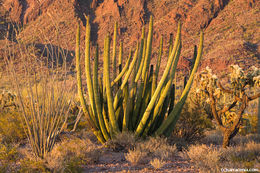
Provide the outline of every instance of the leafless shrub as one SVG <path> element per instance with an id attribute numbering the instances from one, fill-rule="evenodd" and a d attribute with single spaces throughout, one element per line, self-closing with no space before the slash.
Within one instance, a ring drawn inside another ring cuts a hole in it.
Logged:
<path id="1" fill-rule="evenodd" d="M 39 54 L 34 43 L 27 45 L 23 44 L 23 40 L 17 40 L 17 45 L 14 47 L 9 47 L 6 52 L 5 60 L 7 65 L 7 68 L 12 80 L 14 89 L 18 98 L 19 106 L 23 120 L 24 120 L 25 128 L 30 144 L 35 155 L 38 157 L 44 158 L 47 153 L 53 148 L 56 138 L 63 130 L 66 124 L 69 112 L 72 84 L 67 81 L 67 66 L 65 62 L 61 67 L 58 60 L 51 56 L 54 54 L 49 53 L 47 57 L 44 57 L 43 54 Z M 66 61 L 66 55 L 59 50 L 57 50 L 59 55 Z"/>

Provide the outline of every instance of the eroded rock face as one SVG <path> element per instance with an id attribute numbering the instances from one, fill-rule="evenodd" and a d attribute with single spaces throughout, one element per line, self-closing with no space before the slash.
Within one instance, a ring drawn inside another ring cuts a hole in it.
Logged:
<path id="1" fill-rule="evenodd" d="M 63 39 L 63 42 L 69 45 L 70 50 L 74 50 L 75 28 L 79 20 L 83 31 L 85 28 L 85 19 L 84 15 L 90 15 L 92 29 L 91 33 L 93 45 L 98 43 L 102 49 L 104 36 L 109 32 L 112 37 L 115 20 L 119 22 L 119 29 L 118 42 L 123 41 L 126 49 L 130 49 L 136 45 L 136 40 L 140 39 L 142 26 L 147 26 L 150 14 L 154 16 L 154 25 L 153 46 L 157 48 L 161 37 L 164 37 L 165 52 L 170 34 L 176 34 L 177 23 L 180 19 L 182 23 L 182 29 L 183 53 L 179 64 L 185 66 L 190 62 L 185 60 L 192 58 L 194 44 L 198 44 L 198 34 L 201 29 L 205 31 L 204 64 L 218 64 L 222 71 L 232 60 L 227 59 L 227 57 L 248 57 L 254 54 L 259 54 L 259 41 L 260 35 L 257 31 L 256 23 L 259 22 L 259 9 L 260 1 L 252 0 L 235 1 L 227 0 L 155 0 L 151 1 L 145 0 L 5 0 L 3 5 L 14 22 L 25 23 L 32 27 L 27 27 L 23 37 L 29 34 L 37 33 L 37 30 L 43 30 L 50 41 L 55 38 L 55 34 L 51 28 L 56 28 L 50 25 L 50 20 L 57 20 L 56 23 L 61 27 L 60 34 Z M 246 43 L 255 48 L 250 50 L 242 46 Z M 36 21 L 36 25 L 30 25 L 31 21 Z M 157 50 L 154 50 L 153 57 L 156 56 Z M 85 39 L 83 34 L 82 41 Z M 50 19 L 49 15 L 53 16 Z"/>
<path id="2" fill-rule="evenodd" d="M 13 22 L 26 24 L 29 22 L 34 20 L 44 12 L 47 8 L 53 1 L 54 0 L 6 0 L 8 1 L 4 1 L 3 5 L 7 12 L 8 10 L 10 17 Z"/>
<path id="3" fill-rule="evenodd" d="M 8 11 L 10 17 L 12 21 L 19 23 L 21 20 L 22 11 L 23 7 L 19 0 L 7 0 L 3 2 L 3 7 L 4 7 L 6 11 Z"/>

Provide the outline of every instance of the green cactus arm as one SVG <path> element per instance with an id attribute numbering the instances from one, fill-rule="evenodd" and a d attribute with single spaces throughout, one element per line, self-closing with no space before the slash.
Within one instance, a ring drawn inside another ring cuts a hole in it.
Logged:
<path id="1" fill-rule="evenodd" d="M 105 38 L 104 55 L 104 74 L 106 82 L 105 81 L 106 87 L 107 102 L 108 106 L 108 113 L 109 119 L 111 123 L 112 129 L 113 131 L 111 135 L 112 135 L 112 137 L 114 132 L 115 134 L 119 132 L 119 129 L 117 121 L 116 122 L 115 111 L 113 105 L 113 100 L 111 88 L 110 82 L 109 71 L 109 65 L 110 59 L 109 55 L 110 41 L 109 35 Z"/>
<path id="2" fill-rule="evenodd" d="M 197 56 L 192 72 L 188 81 L 183 92 L 182 93 L 180 100 L 178 102 L 171 113 L 169 114 L 167 118 L 161 125 L 157 130 L 155 133 L 155 135 L 160 135 L 164 133 L 164 134 L 169 135 L 172 131 L 180 115 L 180 113 L 187 97 L 193 81 L 194 77 L 199 65 L 200 60 L 202 56 L 203 44 L 203 32 L 201 32 L 200 37 L 200 41 L 199 48 Z"/>
<path id="3" fill-rule="evenodd" d="M 166 119 L 161 125 L 155 133 L 155 135 L 161 135 L 163 134 L 168 137 L 172 132 L 174 128 L 176 123 L 179 118 L 181 112 L 184 104 L 187 98 L 188 94 L 186 95 L 179 100 L 176 105 L 173 109 L 169 116 Z M 163 132 L 160 131 L 164 124 L 168 119 L 169 123 L 169 124 L 164 130 Z M 173 121 L 170 122 L 170 120 L 171 120 Z M 169 117 L 171 116 L 172 118 Z"/>
<path id="4" fill-rule="evenodd" d="M 136 73 L 136 69 L 133 75 L 132 74 L 132 79 L 129 81 L 131 81 L 130 84 L 130 90 L 129 97 L 127 101 L 127 105 L 126 109 L 124 113 L 123 122 L 123 129 L 122 127 L 123 131 L 129 130 L 127 131 L 133 131 L 134 126 L 133 125 L 132 118 L 129 117 L 132 115 L 133 115 L 134 104 L 135 96 L 136 98 L 137 83 L 133 80 L 135 80 Z M 139 50 L 139 54 L 140 55 L 140 52 Z M 139 56 L 139 58 L 141 57 Z"/>
<path id="5" fill-rule="evenodd" d="M 146 55 L 145 57 L 144 64 L 142 71 L 142 78 L 144 81 L 147 72 L 149 68 L 151 56 L 152 49 L 152 45 L 153 31 L 153 17 L 151 16 L 150 15 L 149 28 L 147 39 Z"/>
<path id="6" fill-rule="evenodd" d="M 100 101 L 100 96 L 98 84 L 98 46 L 97 44 L 96 49 L 94 62 L 93 73 L 93 84 L 94 94 L 95 102 L 98 118 L 98 120 L 101 132 L 107 142 L 107 140 L 111 138 L 110 137 L 107 131 L 106 126 L 105 126 L 103 117 L 102 113 L 102 109 Z"/>
<path id="7" fill-rule="evenodd" d="M 152 96 L 154 93 L 156 88 L 159 72 L 160 66 L 162 54 L 163 48 L 163 37 L 161 37 L 160 41 L 160 45 L 159 49 L 158 56 L 157 60 L 155 73 L 153 75 L 152 90 Z"/>
<path id="8" fill-rule="evenodd" d="M 127 131 L 128 130 L 127 127 L 128 129 L 129 115 L 127 118 L 127 111 L 129 111 L 129 89 L 128 85 L 126 85 L 125 85 L 123 89 L 123 96 L 124 94 L 123 98 L 124 98 L 123 104 L 124 116 L 123 115 L 122 129 L 123 131 Z M 128 82 L 126 83 L 128 84 Z"/>
<path id="9" fill-rule="evenodd" d="M 111 85 L 112 86 L 117 82 L 121 80 L 123 75 L 125 74 L 128 69 L 130 62 L 130 60 L 132 56 L 132 51 L 130 51 L 128 60 L 124 68 L 120 73 L 116 79 L 117 81 L 112 82 Z M 119 86 L 118 92 L 117 90 L 115 97 L 114 98 L 114 104 L 113 102 L 114 109 L 117 109 L 120 98 L 122 95 L 122 90 Z M 123 84 L 120 82 L 121 84 L 120 86 Z M 122 77 L 121 75 L 122 72 Z"/>
<path id="10" fill-rule="evenodd" d="M 82 85 L 82 81 L 81 76 L 82 72 L 80 66 L 80 25 L 78 24 L 76 36 L 76 51 L 75 49 L 76 63 L 77 79 L 78 93 L 80 100 L 81 105 L 83 109 L 83 111 L 85 115 L 89 115 L 88 111 L 87 110 L 86 102 L 84 97 Z M 90 115 L 87 119 L 90 125 L 94 126 L 94 128 L 97 128 L 94 123 L 91 116 Z"/>
<path id="11" fill-rule="evenodd" d="M 115 22 L 114 29 L 113 41 L 113 45 L 112 60 L 113 75 L 113 78 L 111 79 L 115 79 L 116 77 L 116 49 L 117 35 L 118 26 L 118 22 Z"/>
<path id="12" fill-rule="evenodd" d="M 117 77 L 111 82 L 111 86 L 115 86 L 113 85 L 118 82 L 123 76 L 127 71 L 129 67 L 131 58 L 132 56 L 131 51 L 130 51 L 128 60 L 127 61 L 124 67 Z"/>
<path id="13" fill-rule="evenodd" d="M 126 109 L 124 113 L 123 124 L 123 131 L 127 131 L 130 130 L 129 124 L 130 122 L 129 123 L 130 119 L 130 114 L 131 116 L 133 109 L 132 111 L 133 104 L 134 92 L 135 92 L 133 87 L 130 91 L 129 97 L 127 101 Z"/>
<path id="14" fill-rule="evenodd" d="M 151 126 L 155 126 L 154 125 L 158 119 L 157 117 L 163 112 L 160 111 L 165 111 L 165 107 L 162 109 L 163 106 L 166 106 L 166 110 L 168 106 L 168 102 L 167 100 L 167 105 L 165 105 L 165 99 L 169 97 L 169 91 L 171 87 L 177 65 L 179 59 L 181 47 L 179 42 L 178 46 L 178 50 L 175 55 L 173 67 L 171 68 L 171 76 L 167 77 L 169 78 L 167 83 L 166 84 L 162 89 L 159 99 L 155 106 L 153 113 L 153 116 L 151 120 L 147 126 L 145 130 L 143 135 L 147 135 L 148 131 L 150 130 Z M 172 71 L 173 71 L 174 71 L 173 74 Z M 154 78 L 153 81 L 154 83 Z M 163 114 L 165 114 L 164 112 Z"/>
<path id="15" fill-rule="evenodd" d="M 168 53 L 168 57 L 170 57 L 173 46 L 173 36 L 174 35 L 170 34 L 169 44 Z"/>
<path id="16" fill-rule="evenodd" d="M 93 120 L 97 125 L 99 127 L 98 120 L 96 112 L 96 108 L 94 98 L 93 86 L 91 74 L 90 65 L 90 36 L 91 28 L 89 22 L 89 17 L 86 17 L 87 22 L 86 25 L 86 29 L 85 46 L 85 69 L 87 84 L 88 93 L 92 110 L 95 118 Z"/>
<path id="17" fill-rule="evenodd" d="M 135 82 L 139 82 L 138 81 L 142 74 L 143 67 L 144 67 L 145 56 L 146 52 L 145 54 L 146 50 L 145 52 L 147 45 L 147 41 L 146 43 L 145 38 L 143 38 L 143 43 L 144 41 L 142 52 L 142 58 L 141 63 L 138 70 L 135 80 Z"/>
<path id="18" fill-rule="evenodd" d="M 144 40 L 144 26 L 142 29 L 142 35 L 140 43 L 140 48 L 138 53 L 138 57 L 137 64 L 135 67 L 135 74 L 134 77 L 135 75 L 134 80 L 135 82 L 136 75 L 138 72 L 140 68 L 140 66 L 143 60 L 142 57 L 143 52 Z"/>
<path id="19" fill-rule="evenodd" d="M 177 51 L 178 45 L 180 39 L 181 31 L 181 25 L 179 21 L 178 28 L 178 29 L 175 42 L 174 45 L 174 47 L 170 57 L 168 60 L 165 70 L 161 79 L 150 101 L 142 118 L 136 130 L 136 131 L 135 135 L 138 136 L 140 135 L 145 127 L 145 125 L 148 119 L 156 101 L 158 97 L 159 93 L 160 93 L 166 79 L 171 68 L 175 53 Z"/>
<path id="20" fill-rule="evenodd" d="M 174 78 L 175 73 L 179 59 L 181 50 L 181 43 L 178 44 L 178 49 L 175 55 L 174 62 L 173 66 L 172 64 L 171 72 L 171 76 L 169 76 L 169 79 L 166 85 L 161 94 L 161 98 L 160 96 L 159 100 L 156 105 L 155 108 L 153 116 L 152 121 L 156 118 L 154 117 L 157 116 L 159 111 L 159 109 L 162 105 L 164 103 L 164 99 L 165 99 L 171 87 L 172 83 L 172 82 Z"/>
<path id="21" fill-rule="evenodd" d="M 97 138 L 100 143 L 103 144 L 105 143 L 105 140 L 102 135 L 100 131 L 93 131 L 94 134 Z"/>
<path id="22" fill-rule="evenodd" d="M 156 76 L 154 72 L 153 73 L 154 69 L 153 71 L 153 65 L 151 65 L 152 71 L 153 72 L 151 78 L 151 95 L 153 95 L 155 91 L 156 87 Z"/>
<path id="23" fill-rule="evenodd" d="M 192 62 L 191 67 L 190 66 L 191 71 L 192 71 L 194 64 L 196 60 L 197 54 L 197 47 L 198 46 L 194 45 L 194 50 Z"/>
<path id="24" fill-rule="evenodd" d="M 204 35 L 202 31 L 201 30 L 200 36 L 200 40 L 199 47 L 196 59 L 194 65 L 194 66 L 189 79 L 187 83 L 183 92 L 182 93 L 181 97 L 185 97 L 183 96 L 187 94 L 185 93 L 188 93 L 190 89 L 193 82 L 194 77 L 196 72 L 199 65 L 200 60 L 202 56 L 203 47 L 203 43 Z"/>
<path id="25" fill-rule="evenodd" d="M 176 85 L 172 84 L 170 95 L 170 102 L 168 112 L 168 116 L 173 109 L 175 100 L 175 86 Z"/>
<path id="26" fill-rule="evenodd" d="M 115 110 L 116 109 L 118 108 L 120 99 L 122 96 L 123 91 L 119 88 L 114 98 L 113 106 Z"/>
<path id="27" fill-rule="evenodd" d="M 98 76 L 98 81 L 99 91 L 101 103 L 101 107 L 103 107 L 103 96 L 102 98 L 103 94 L 103 91 L 102 78 L 101 76 Z"/>
<path id="28" fill-rule="evenodd" d="M 156 77 L 156 81 L 157 83 L 159 72 L 161 62 L 161 58 L 163 53 L 163 37 L 161 37 L 160 41 L 160 45 L 158 55 L 158 59 L 157 60 L 155 73 Z"/>
<path id="29" fill-rule="evenodd" d="M 154 122 L 154 126 L 152 130 L 151 128 L 152 132 L 151 130 L 150 134 L 153 134 L 155 130 L 157 130 L 160 126 L 167 114 L 166 115 L 170 102 L 171 94 L 168 94 L 165 100 L 164 101 L 163 105 L 160 110 L 159 112 L 159 116 L 156 117 L 157 120 Z M 173 86 L 173 84 L 171 87 L 171 91 Z M 174 97 L 173 98 L 174 100 Z"/>
<path id="30" fill-rule="evenodd" d="M 134 106 L 133 114 L 132 118 L 132 122 L 134 129 L 137 125 L 137 121 L 140 109 L 142 102 L 142 94 L 144 86 L 144 82 L 141 81 L 141 82 L 139 86 L 137 91 L 136 102 Z"/>
<path id="31" fill-rule="evenodd" d="M 108 114 L 107 105 L 106 101 L 104 101 L 103 106 L 102 113 L 105 125 L 106 128 L 108 133 L 111 134 L 112 134 L 111 126 L 109 121 L 108 120 L 107 116 Z"/>
<path id="32" fill-rule="evenodd" d="M 134 57 L 127 72 L 123 81 L 120 87 L 121 89 L 122 90 L 127 82 L 133 70 L 137 60 L 138 56 L 139 44 L 137 44 L 137 47 L 135 52 Z"/>
<path id="33" fill-rule="evenodd" d="M 121 65 L 122 64 L 123 50 L 123 43 L 121 40 L 119 50 L 119 58 L 118 65 Z"/>

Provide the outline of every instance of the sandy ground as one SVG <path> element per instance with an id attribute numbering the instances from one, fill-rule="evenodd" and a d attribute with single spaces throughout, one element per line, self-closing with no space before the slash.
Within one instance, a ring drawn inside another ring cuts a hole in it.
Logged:
<path id="1" fill-rule="evenodd" d="M 176 156 L 169 159 L 162 168 L 156 170 L 148 163 L 139 164 L 135 166 L 125 160 L 124 153 L 120 152 L 106 151 L 99 159 L 98 163 L 86 165 L 85 169 L 84 167 L 84 172 L 131 172 L 135 173 L 156 172 L 175 173 L 194 173 L 199 172 L 188 160 L 183 158 L 179 156 Z"/>

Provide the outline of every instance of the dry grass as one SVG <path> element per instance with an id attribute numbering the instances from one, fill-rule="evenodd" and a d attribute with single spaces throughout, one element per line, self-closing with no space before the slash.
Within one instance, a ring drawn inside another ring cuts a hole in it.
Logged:
<path id="1" fill-rule="evenodd" d="M 131 164 L 135 166 L 136 165 L 144 163 L 146 163 L 145 157 L 146 159 L 147 155 L 147 152 L 145 152 L 139 149 L 140 148 L 136 148 L 132 150 L 129 150 L 129 152 L 125 154 L 125 157 L 127 161 L 131 163 Z"/>
<path id="2" fill-rule="evenodd" d="M 161 168 L 165 165 L 165 161 L 164 161 L 160 159 L 156 158 L 152 160 L 151 159 L 150 163 L 153 167 L 153 168 L 157 170 Z"/>
<path id="3" fill-rule="evenodd" d="M 205 137 L 201 140 L 202 143 L 210 145 L 210 144 L 217 145 L 221 145 L 222 143 L 222 135 L 221 131 L 215 130 L 213 131 L 208 131 L 205 133 Z"/>
<path id="4" fill-rule="evenodd" d="M 84 165 L 93 164 L 98 162 L 100 156 L 103 152 L 104 148 L 101 146 L 94 143 L 89 139 L 83 139 L 76 137 L 73 135 L 64 135 L 63 140 L 57 143 L 51 152 L 49 152 L 46 156 L 44 160 L 34 156 L 31 147 L 28 146 L 28 144 L 24 146 L 10 145 L 6 145 L 0 144 L 0 172 L 80 172 L 84 169 Z"/>
<path id="5" fill-rule="evenodd" d="M 246 168 L 250 169 L 253 168 L 257 168 L 259 167 L 260 151 L 260 143 L 257 143 L 253 141 L 248 140 L 247 143 L 242 144 L 242 143 L 238 146 L 233 147 L 229 147 L 225 149 L 218 147 L 212 145 L 208 146 L 204 144 L 200 145 L 192 145 L 187 152 L 188 157 L 192 160 L 190 161 L 195 164 L 195 166 L 203 172 L 220 172 L 221 168 Z"/>
<path id="6" fill-rule="evenodd" d="M 146 141 L 140 143 L 136 146 L 139 147 L 142 151 L 146 151 L 150 156 L 154 157 L 158 157 L 162 159 L 166 159 L 173 156 L 177 154 L 177 149 L 175 145 L 169 145 L 166 138 L 162 138 L 158 137 L 154 138 L 153 136 Z"/>
<path id="7" fill-rule="evenodd" d="M 221 131 L 217 130 L 212 130 L 214 131 L 208 131 L 205 133 L 205 137 L 200 141 L 204 144 L 211 145 L 222 145 L 222 141 L 223 139 Z M 258 134 L 248 134 L 244 136 L 237 134 L 231 141 L 231 146 L 237 146 L 246 144 L 252 141 L 259 143 L 260 143 L 260 135 Z"/>
<path id="8" fill-rule="evenodd" d="M 102 153 L 101 149 L 102 147 L 95 144 L 88 139 L 81 139 L 70 136 L 69 138 L 56 145 L 46 158 L 46 160 L 48 164 L 47 166 L 52 170 L 59 170 L 61 171 L 65 169 L 69 169 L 71 166 L 76 167 L 80 167 L 87 164 L 94 163 L 98 161 L 100 156 Z"/>
<path id="9" fill-rule="evenodd" d="M 13 145 L 1 144 L 0 142 L 0 172 L 10 172 L 15 171 L 14 167 L 11 165 L 15 165 L 15 164 L 18 159 L 20 154 L 18 153 L 17 149 L 17 145 Z"/>
<path id="10" fill-rule="evenodd" d="M 167 140 L 165 138 L 161 138 L 157 137 L 156 138 L 150 137 L 149 139 L 145 141 L 141 141 L 136 144 L 134 149 L 131 150 L 131 148 L 125 155 L 126 160 L 130 162 L 130 163 L 134 165 L 141 164 L 145 164 L 150 162 L 154 162 L 152 160 L 156 159 L 156 158 L 161 161 L 171 159 L 172 157 L 177 155 L 177 149 L 175 145 L 173 146 L 168 144 Z"/>
<path id="11" fill-rule="evenodd" d="M 197 168 L 201 169 L 203 171 L 207 171 L 205 170 L 212 172 L 216 172 L 216 170 L 218 170 L 220 165 L 219 164 L 221 158 L 221 154 L 223 154 L 217 149 L 212 146 L 209 147 L 204 144 L 202 145 L 194 145 L 190 147 L 187 153 L 192 162 L 197 166 Z"/>
<path id="12" fill-rule="evenodd" d="M 133 134 L 129 132 L 123 132 L 118 134 L 114 137 L 114 138 L 107 142 L 106 145 L 107 147 L 111 148 L 116 151 L 127 151 L 131 149 L 133 149 L 136 144 L 137 141 L 136 140 L 134 134 Z"/>

